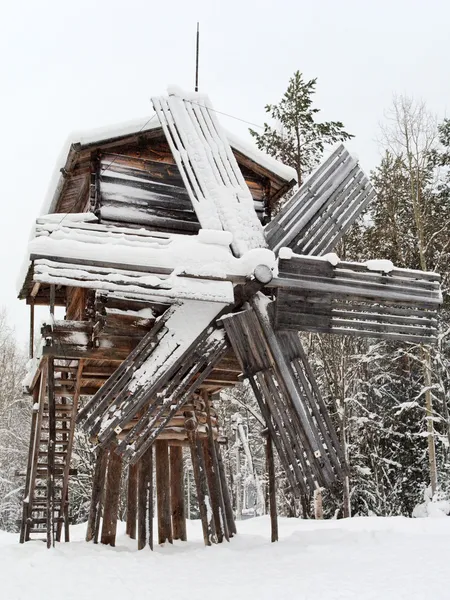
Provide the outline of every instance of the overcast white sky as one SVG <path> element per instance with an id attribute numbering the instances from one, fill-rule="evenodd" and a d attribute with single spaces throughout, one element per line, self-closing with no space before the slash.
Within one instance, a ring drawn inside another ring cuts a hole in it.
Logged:
<path id="1" fill-rule="evenodd" d="M 2 223 L 0 240 L 1 272 L 0 307 L 5 305 L 21 340 L 26 340 L 28 312 L 16 298 L 15 280 L 26 246 L 29 230 L 41 206 L 59 152 L 69 133 L 152 115 L 150 96 L 164 92 L 168 83 L 193 88 L 196 20 L 201 23 L 200 91 L 208 92 L 216 109 L 256 123 L 264 122 L 264 104 L 279 100 L 292 73 L 299 68 L 307 78 L 318 77 L 317 106 L 322 109 L 321 119 L 343 120 L 347 130 L 356 135 L 349 148 L 360 157 L 363 168 L 370 169 L 378 162 L 377 129 L 394 93 L 405 93 L 427 101 L 429 109 L 444 117 L 450 106 L 449 40 L 450 4 L 447 0 L 282 0 L 172 1 L 106 0 L 18 0 L 2 4 L 0 28 L 1 134 Z M 222 117 L 223 125 L 247 137 L 245 124 Z"/>

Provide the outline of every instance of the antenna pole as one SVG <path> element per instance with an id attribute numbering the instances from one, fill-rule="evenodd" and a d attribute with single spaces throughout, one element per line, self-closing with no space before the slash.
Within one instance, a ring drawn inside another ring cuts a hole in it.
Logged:
<path id="1" fill-rule="evenodd" d="M 199 22 L 197 22 L 196 46 L 196 59 L 195 80 L 195 92 L 198 92 L 198 80 L 199 60 Z"/>

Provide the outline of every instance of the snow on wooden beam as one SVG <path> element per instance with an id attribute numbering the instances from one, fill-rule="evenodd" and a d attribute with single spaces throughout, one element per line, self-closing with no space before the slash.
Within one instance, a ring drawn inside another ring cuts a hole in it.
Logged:
<path id="1" fill-rule="evenodd" d="M 356 161 L 343 146 L 341 144 L 321 166 L 305 181 L 296 193 L 271 222 L 265 227 L 266 237 L 269 245 L 275 252 L 284 246 L 302 254 L 317 255 L 325 254 L 333 249 L 375 195 L 373 188 Z"/>
<path id="2" fill-rule="evenodd" d="M 226 136 L 219 123 L 208 98 L 198 94 L 188 94 L 175 90 L 171 90 L 168 97 L 153 98 L 152 102 L 158 116 L 200 223 L 203 228 L 230 231 L 233 236 L 232 247 L 235 254 L 240 257 L 249 250 L 266 246 L 263 230 L 255 211 L 251 194 L 234 156 Z"/>
<path id="3" fill-rule="evenodd" d="M 370 261 L 365 264 L 338 262 L 332 257 L 334 264 L 324 259 L 293 255 L 279 260 L 279 275 L 269 284 L 278 288 L 275 309 L 275 328 L 285 330 L 296 330 L 343 334 L 419 343 L 433 342 L 437 335 L 437 310 L 442 301 L 438 274 L 397 269 L 388 261 Z"/>
<path id="4" fill-rule="evenodd" d="M 236 259 L 229 248 L 233 236 L 228 232 L 222 231 L 200 230 L 197 235 L 166 234 L 124 227 L 100 224 L 93 214 L 94 222 L 85 220 L 85 214 L 71 215 L 65 221 L 65 215 L 50 215 L 38 220 L 36 227 L 36 237 L 29 243 L 29 260 L 35 262 L 20 293 L 28 297 L 34 283 L 45 283 L 51 285 L 97 289 L 115 293 L 126 293 L 131 297 L 145 299 L 152 295 L 168 298 L 196 299 L 230 303 L 234 301 L 232 283 L 243 283 L 252 276 L 258 266 L 273 270 L 276 264 L 274 253 L 266 248 L 253 249 Z"/>
<path id="5" fill-rule="evenodd" d="M 173 275 L 159 275 L 152 273 L 135 272 L 130 270 L 83 265 L 53 261 L 46 259 L 35 259 L 34 264 L 34 280 L 43 283 L 53 284 L 61 286 L 78 287 L 113 293 L 124 293 L 130 298 L 150 301 L 155 298 L 164 299 L 168 301 L 178 299 L 190 299 L 207 300 L 212 302 L 229 303 L 233 301 L 232 283 L 225 281 L 219 281 L 180 277 Z"/>
<path id="6" fill-rule="evenodd" d="M 345 468 L 345 463 L 339 442 L 313 374 L 297 335 L 289 332 L 277 333 L 272 329 L 269 300 L 258 294 L 253 303 L 253 309 L 227 315 L 221 319 L 245 375 L 249 380 L 274 443 L 292 490 L 297 495 L 319 485 L 330 485 L 336 476 L 340 475 Z"/>

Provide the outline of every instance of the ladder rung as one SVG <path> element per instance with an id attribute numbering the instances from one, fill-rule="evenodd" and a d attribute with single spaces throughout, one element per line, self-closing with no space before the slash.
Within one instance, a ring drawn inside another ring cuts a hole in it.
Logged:
<path id="1" fill-rule="evenodd" d="M 32 518 L 29 520 L 32 520 L 32 524 L 45 524 L 47 523 L 47 519 L 45 518 Z M 53 518 L 53 522 L 56 523 L 60 522 L 64 522 L 64 518 L 62 517 L 56 517 L 58 518 Z"/>
<path id="2" fill-rule="evenodd" d="M 62 456 L 66 457 L 67 456 L 67 452 L 60 451 L 62 452 L 54 452 L 54 455 L 55 457 Z M 39 451 L 39 456 L 48 456 L 48 451 Z"/>

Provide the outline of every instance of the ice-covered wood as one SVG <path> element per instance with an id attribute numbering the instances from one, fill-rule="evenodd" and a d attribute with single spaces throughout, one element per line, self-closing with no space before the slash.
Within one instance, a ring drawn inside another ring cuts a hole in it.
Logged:
<path id="1" fill-rule="evenodd" d="M 360 168 L 357 162 L 348 152 L 343 145 L 339 145 L 326 161 L 310 176 L 276 216 L 265 228 L 266 236 L 269 246 L 276 251 L 283 247 L 290 247 L 298 253 L 312 255 L 321 255 L 331 251 L 375 195 L 372 185 Z"/>
<path id="2" fill-rule="evenodd" d="M 254 209 L 252 196 L 237 163 L 225 134 L 220 125 L 207 97 L 199 94 L 190 95 L 173 88 L 168 97 L 152 98 L 153 104 L 187 189 L 199 221 L 203 228 L 230 231 L 233 235 L 232 249 L 238 257 L 249 250 L 266 246 L 262 228 Z"/>

